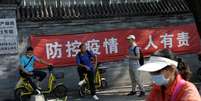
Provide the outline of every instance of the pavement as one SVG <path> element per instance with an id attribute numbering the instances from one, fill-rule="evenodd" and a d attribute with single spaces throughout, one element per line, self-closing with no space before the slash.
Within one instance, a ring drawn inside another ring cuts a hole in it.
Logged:
<path id="1" fill-rule="evenodd" d="M 106 89 L 98 90 L 97 91 L 97 95 L 100 99 L 100 101 L 144 101 L 145 97 L 145 96 L 140 97 L 134 96 L 127 96 L 127 93 L 131 90 L 131 86 L 122 86 L 117 88 L 115 87 Z M 89 95 L 88 95 L 84 97 L 79 97 L 78 92 L 74 93 L 74 95 L 71 91 L 71 94 L 68 94 L 68 100 L 66 101 L 94 101 L 92 97 Z M 146 95 L 148 94 L 150 87 L 147 85 L 145 86 L 146 90 Z"/>
<path id="2" fill-rule="evenodd" d="M 127 93 L 131 90 L 131 84 L 129 76 L 128 68 L 128 64 L 127 60 L 125 60 L 123 61 L 113 62 L 102 64 L 103 66 L 108 67 L 104 76 L 106 79 L 108 83 L 108 88 L 100 90 L 97 91 L 97 95 L 100 97 L 100 101 L 144 101 L 145 97 L 127 96 L 126 97 Z M 65 79 L 64 84 L 68 89 L 68 100 L 66 101 L 93 101 L 92 97 L 91 96 L 87 96 L 82 98 L 79 97 L 78 92 L 78 84 L 79 80 L 76 67 L 75 66 L 71 66 L 73 67 L 59 68 L 54 69 L 56 73 L 57 72 L 64 72 L 65 76 Z M 10 72 L 12 73 L 7 73 L 7 75 L 3 76 L 5 77 L 0 79 L 1 83 L 0 84 L 0 101 L 14 101 L 14 96 L 13 98 L 14 92 L 14 88 L 17 81 L 16 77 L 15 76 L 15 72 Z M 146 94 L 148 94 L 150 90 L 150 86 L 149 88 L 150 82 L 150 78 L 149 74 L 145 73 L 141 73 L 143 74 L 139 76 L 142 77 L 143 83 L 145 86 Z M 44 85 L 41 87 L 47 87 L 47 79 L 44 80 Z M 197 84 L 199 88 L 201 87 L 199 83 Z"/>
<path id="3" fill-rule="evenodd" d="M 116 95 L 99 95 L 100 101 L 144 101 L 144 98 L 140 97 L 130 96 Z M 71 98 L 67 100 L 69 101 L 94 101 L 92 97 L 88 96 L 83 98 L 77 98 L 73 99 Z"/>
<path id="4" fill-rule="evenodd" d="M 112 62 L 103 64 L 103 66 L 108 67 L 104 76 L 106 79 L 108 83 L 108 88 L 98 91 L 97 93 L 103 101 L 107 101 L 110 99 L 126 99 L 120 101 L 126 101 L 130 99 L 139 99 L 134 97 L 129 97 L 125 96 L 131 89 L 130 80 L 128 70 L 128 65 L 127 61 L 120 61 L 118 62 Z M 76 67 L 74 66 L 70 67 L 64 68 L 54 68 L 55 72 L 63 72 L 65 75 L 65 79 L 64 84 L 68 89 L 68 101 L 89 101 L 94 100 L 89 96 L 87 96 L 83 98 L 80 98 L 78 95 L 78 84 L 79 80 Z M 1 79 L 0 90 L 0 101 L 14 101 L 14 96 L 13 98 L 14 93 L 14 89 L 15 85 L 17 82 L 17 80 L 15 76 L 15 72 L 11 72 L 13 73 L 9 73 L 9 75 L 4 78 Z M 145 81 L 145 82 L 149 82 L 149 80 L 147 74 L 145 74 L 145 76 L 142 76 Z M 42 87 L 47 87 L 47 79 L 44 79 Z"/>
<path id="5" fill-rule="evenodd" d="M 133 96 L 127 96 L 127 93 L 130 91 L 131 87 L 132 86 L 119 86 L 121 87 L 116 87 L 103 89 L 97 90 L 97 94 L 100 99 L 100 101 L 144 101 L 145 97 L 146 96 L 141 97 Z M 67 97 L 67 101 L 94 101 L 94 99 L 89 95 L 82 97 L 81 98 L 78 94 L 78 90 L 72 89 L 69 90 L 71 91 L 68 91 Z M 48 101 L 62 101 L 64 100 L 59 100 L 55 98 L 51 98 L 51 100 L 49 97 Z M 145 85 L 146 91 L 146 95 L 148 94 L 150 87 L 147 85 Z M 14 101 L 14 99 L 10 99 L 9 98 L 5 99 L 1 99 L 0 101 Z"/>

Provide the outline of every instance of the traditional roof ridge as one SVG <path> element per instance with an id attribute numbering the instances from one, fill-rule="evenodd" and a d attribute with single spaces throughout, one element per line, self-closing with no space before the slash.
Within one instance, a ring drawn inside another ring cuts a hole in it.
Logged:
<path id="1" fill-rule="evenodd" d="M 101 4 L 75 5 L 65 5 L 67 6 L 61 5 L 56 5 L 58 6 L 50 5 L 39 5 L 19 6 L 17 9 L 17 19 L 22 21 L 25 20 L 50 20 L 67 19 L 71 20 L 72 19 L 94 19 L 99 18 L 118 17 L 122 17 L 143 16 L 160 16 L 158 15 L 170 16 L 176 14 L 190 13 L 190 11 L 187 5 L 184 0 L 158 0 L 158 2 L 150 2 L 130 3 L 113 3 Z"/>

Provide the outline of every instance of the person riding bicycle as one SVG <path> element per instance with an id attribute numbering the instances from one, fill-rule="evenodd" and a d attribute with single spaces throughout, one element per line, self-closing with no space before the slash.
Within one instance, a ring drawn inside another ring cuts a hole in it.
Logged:
<path id="1" fill-rule="evenodd" d="M 87 50 L 85 45 L 83 42 L 79 47 L 80 51 L 76 56 L 76 62 L 78 66 L 78 73 L 80 77 L 80 81 L 78 85 L 81 86 L 86 82 L 84 78 L 84 73 L 87 73 L 87 77 L 89 81 L 90 88 L 91 94 L 95 100 L 99 100 L 99 99 L 96 94 L 95 85 L 94 80 L 96 67 L 97 63 L 97 59 L 96 55 L 94 55 L 92 51 Z M 95 66 L 94 66 L 92 62 L 95 62 Z"/>
<path id="2" fill-rule="evenodd" d="M 20 74 L 20 76 L 21 76 L 27 79 L 29 83 L 30 83 L 34 90 L 34 92 L 35 94 L 40 93 L 40 88 L 33 82 L 31 77 L 33 77 L 37 79 L 38 80 L 37 84 L 39 84 L 39 81 L 41 81 L 46 77 L 46 73 L 42 71 L 36 70 L 35 70 L 33 66 L 35 62 L 36 61 L 43 64 L 48 65 L 52 65 L 52 64 L 45 61 L 35 56 L 34 56 L 33 52 L 33 48 L 32 47 L 28 47 L 25 54 L 20 57 L 20 67 L 19 65 L 18 70 Z"/>

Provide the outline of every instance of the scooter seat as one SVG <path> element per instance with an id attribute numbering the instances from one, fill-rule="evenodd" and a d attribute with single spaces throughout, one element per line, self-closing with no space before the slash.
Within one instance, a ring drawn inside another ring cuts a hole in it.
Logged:
<path id="1" fill-rule="evenodd" d="M 101 69 L 107 69 L 109 67 L 101 66 L 97 68 Z"/>
<path id="2" fill-rule="evenodd" d="M 63 79 L 64 77 L 64 73 L 62 72 L 57 72 L 59 73 L 54 73 L 57 80 L 58 79 Z"/>
<path id="3" fill-rule="evenodd" d="M 106 69 L 100 69 L 99 67 L 98 71 L 99 69 L 100 74 L 102 74 L 106 72 Z"/>

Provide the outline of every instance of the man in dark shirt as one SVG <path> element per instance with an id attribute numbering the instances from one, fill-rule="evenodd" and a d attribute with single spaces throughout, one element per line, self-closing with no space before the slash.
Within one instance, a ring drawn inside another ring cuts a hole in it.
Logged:
<path id="1" fill-rule="evenodd" d="M 87 77 L 89 81 L 90 88 L 91 94 L 95 100 L 99 100 L 99 99 L 96 94 L 95 89 L 95 85 L 94 81 L 95 73 L 96 68 L 95 67 L 97 64 L 97 59 L 96 55 L 94 55 L 92 51 L 88 51 L 86 48 L 85 44 L 81 44 L 79 48 L 80 48 L 80 52 L 77 54 L 76 58 L 76 62 L 78 66 L 78 71 L 80 78 L 79 86 L 83 86 L 81 85 L 87 81 L 84 80 L 83 73 L 83 72 L 87 73 Z M 92 60 L 95 62 L 95 66 L 93 65 Z"/>

